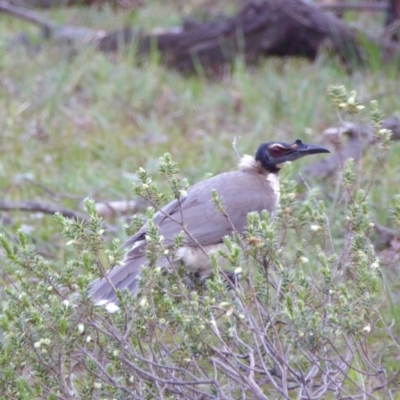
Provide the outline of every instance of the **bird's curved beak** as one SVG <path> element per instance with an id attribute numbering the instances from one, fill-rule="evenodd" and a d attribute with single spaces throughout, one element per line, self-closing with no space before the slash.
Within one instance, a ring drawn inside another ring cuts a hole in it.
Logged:
<path id="1" fill-rule="evenodd" d="M 324 153 L 329 153 L 331 152 L 327 149 L 323 147 L 318 145 L 305 143 L 297 141 L 295 143 L 296 146 L 295 150 L 298 154 L 300 157 L 313 154 Z"/>

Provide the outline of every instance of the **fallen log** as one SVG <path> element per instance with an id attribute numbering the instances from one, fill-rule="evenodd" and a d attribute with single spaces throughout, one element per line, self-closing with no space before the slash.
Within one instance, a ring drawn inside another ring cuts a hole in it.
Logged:
<path id="1" fill-rule="evenodd" d="M 300 0 L 252 0 L 235 16 L 216 21 L 201 22 L 197 21 L 185 21 L 182 26 L 169 30 L 158 30 L 149 34 L 143 33 L 140 29 L 126 28 L 110 33 L 75 27 L 60 27 L 29 10 L 16 7 L 3 0 L 0 0 L 0 10 L 41 26 L 46 39 L 50 38 L 57 42 L 88 43 L 105 52 L 117 51 L 129 45 L 134 47 L 139 57 L 144 57 L 156 49 L 159 53 L 161 60 L 167 65 L 184 73 L 196 71 L 216 72 L 233 62 L 239 56 L 252 63 L 269 56 L 288 57 L 303 57 L 313 61 L 322 47 L 328 46 L 339 56 L 349 71 L 368 64 L 368 53 L 376 57 L 376 52 L 371 51 L 371 46 L 377 47 L 386 61 L 400 60 L 400 47 L 395 41 L 372 38 L 361 31 L 347 25 L 333 15 L 325 12 L 314 4 Z"/>
<path id="2" fill-rule="evenodd" d="M 347 25 L 333 15 L 325 12 L 314 4 L 300 0 L 252 0 L 235 16 L 221 21 L 211 22 L 185 21 L 183 26 L 170 31 L 158 32 L 146 35 L 130 29 L 126 29 L 108 34 L 99 40 L 98 48 L 103 51 L 115 51 L 128 43 L 134 42 L 140 55 L 146 54 L 157 48 L 165 64 L 184 72 L 218 70 L 225 65 L 232 63 L 237 56 L 242 56 L 248 62 L 255 62 L 262 58 L 270 56 L 287 57 L 304 57 L 313 61 L 322 47 L 327 46 L 340 57 L 349 71 L 367 64 L 371 48 L 377 47 L 385 61 L 400 60 L 400 47 L 395 41 L 373 38 L 363 32 Z M 373 52 L 375 57 L 378 52 Z"/>
<path id="3" fill-rule="evenodd" d="M 87 6 L 93 6 L 100 7 L 105 4 L 109 4 L 113 7 L 117 7 L 128 8 L 130 9 L 139 7 L 143 4 L 143 0 L 106 0 L 108 1 L 100 0 L 8 0 L 8 3 L 13 6 L 28 8 L 37 8 L 42 9 L 57 8 L 66 7 Z"/>
<path id="4" fill-rule="evenodd" d="M 266 56 L 293 57 L 305 57 L 311 61 L 315 59 L 322 45 L 328 43 L 347 65 L 352 68 L 363 64 L 365 60 L 357 31 L 349 27 L 332 15 L 325 13 L 318 7 L 300 0 L 255 0 L 250 2 L 235 16 L 222 21 L 206 22 L 186 21 L 182 27 L 171 31 L 139 36 L 137 32 L 127 29 L 109 34 L 100 40 L 98 46 L 101 51 L 115 51 L 123 44 L 136 40 L 139 54 L 146 54 L 156 47 L 166 64 L 183 72 L 190 72 L 200 68 L 206 69 L 217 69 L 222 65 L 231 63 L 238 55 L 242 55 L 247 62 L 254 62 Z"/>

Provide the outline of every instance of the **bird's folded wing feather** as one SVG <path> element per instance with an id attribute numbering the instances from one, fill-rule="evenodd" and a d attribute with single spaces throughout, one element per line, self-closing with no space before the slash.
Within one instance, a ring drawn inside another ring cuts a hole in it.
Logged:
<path id="1" fill-rule="evenodd" d="M 219 175 L 195 185 L 188 190 L 187 196 L 171 202 L 156 213 L 154 220 L 164 238 L 164 244 L 168 246 L 174 244 L 174 238 L 179 232 L 185 231 L 185 246 L 196 246 L 200 245 L 204 247 L 222 242 L 224 236 L 231 234 L 234 227 L 239 233 L 243 232 L 247 224 L 247 216 L 248 212 L 266 210 L 271 213 L 275 210 L 277 198 L 265 175 L 247 172 L 238 171 Z M 113 304 L 116 300 L 116 293 L 108 281 L 112 281 L 116 289 L 128 289 L 133 293 L 137 286 L 137 277 L 139 276 L 141 267 L 146 261 L 145 253 L 147 244 L 146 235 L 149 226 L 147 222 L 140 230 L 125 243 L 126 247 L 130 247 L 121 264 L 108 272 L 108 279 L 102 278 L 93 282 L 89 291 L 89 295 L 96 304 Z M 212 198 L 212 190 L 215 189 L 224 205 L 225 211 L 229 218 L 217 210 Z M 160 263 L 167 261 L 161 258 Z"/>
<path id="2" fill-rule="evenodd" d="M 248 212 L 266 210 L 272 213 L 276 206 L 276 195 L 265 175 L 241 171 L 235 171 L 221 174 L 195 185 L 188 190 L 187 196 L 171 202 L 156 213 L 154 220 L 164 238 L 164 245 L 173 245 L 175 235 L 183 231 L 185 235 L 185 245 L 190 246 L 200 245 L 205 246 L 216 244 L 222 242 L 223 237 L 232 233 L 234 227 L 239 233 L 243 232 L 247 224 L 247 216 Z M 147 222 L 135 235 L 126 242 L 124 246 L 132 246 L 132 250 L 128 252 L 127 257 L 135 257 L 135 243 L 144 239 L 148 228 Z M 212 194 L 213 189 L 215 189 L 224 206 L 225 211 L 229 218 L 219 211 L 213 201 Z"/>

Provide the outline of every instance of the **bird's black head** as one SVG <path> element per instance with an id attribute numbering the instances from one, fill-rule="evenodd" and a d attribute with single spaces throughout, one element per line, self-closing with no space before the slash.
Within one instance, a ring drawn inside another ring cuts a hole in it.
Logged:
<path id="1" fill-rule="evenodd" d="M 279 171 L 281 164 L 287 161 L 292 161 L 307 155 L 321 153 L 329 153 L 330 151 L 323 147 L 318 145 L 303 143 L 301 139 L 297 139 L 294 143 L 290 144 L 282 142 L 271 142 L 263 143 L 258 149 L 255 156 L 256 161 L 259 161 L 265 170 L 275 173 Z"/>

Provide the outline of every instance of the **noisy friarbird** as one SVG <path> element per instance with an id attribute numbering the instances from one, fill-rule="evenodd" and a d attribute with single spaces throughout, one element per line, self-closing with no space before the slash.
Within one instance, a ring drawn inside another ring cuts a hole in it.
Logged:
<path id="1" fill-rule="evenodd" d="M 330 153 L 327 149 L 318 145 L 304 143 L 298 138 L 294 143 L 274 142 L 267 142 L 260 145 L 254 157 L 246 155 L 241 159 L 237 171 L 223 173 L 195 184 L 181 198 L 171 201 L 155 214 L 154 221 L 164 239 L 163 243 L 167 248 L 174 245 L 176 235 L 183 231 L 182 224 L 185 228 L 183 245 L 175 252 L 174 264 L 182 263 L 186 270 L 202 277 L 210 276 L 213 272 L 209 254 L 225 249 L 224 237 L 234 232 L 244 233 L 247 223 L 247 214 L 251 212 L 261 212 L 266 209 L 273 219 L 279 202 L 279 186 L 278 173 L 283 164 L 311 154 Z M 110 312 L 118 309 L 115 289 L 128 290 L 134 295 L 138 285 L 138 279 L 142 266 L 146 264 L 146 237 L 149 224 L 145 223 L 139 231 L 123 245 L 128 249 L 121 263 L 107 272 L 108 276 L 97 279 L 90 285 L 89 296 L 96 305 L 105 305 Z M 225 212 L 229 217 L 218 211 L 212 196 L 215 189 L 225 208 Z M 160 268 L 171 264 L 165 256 L 158 261 Z"/>

